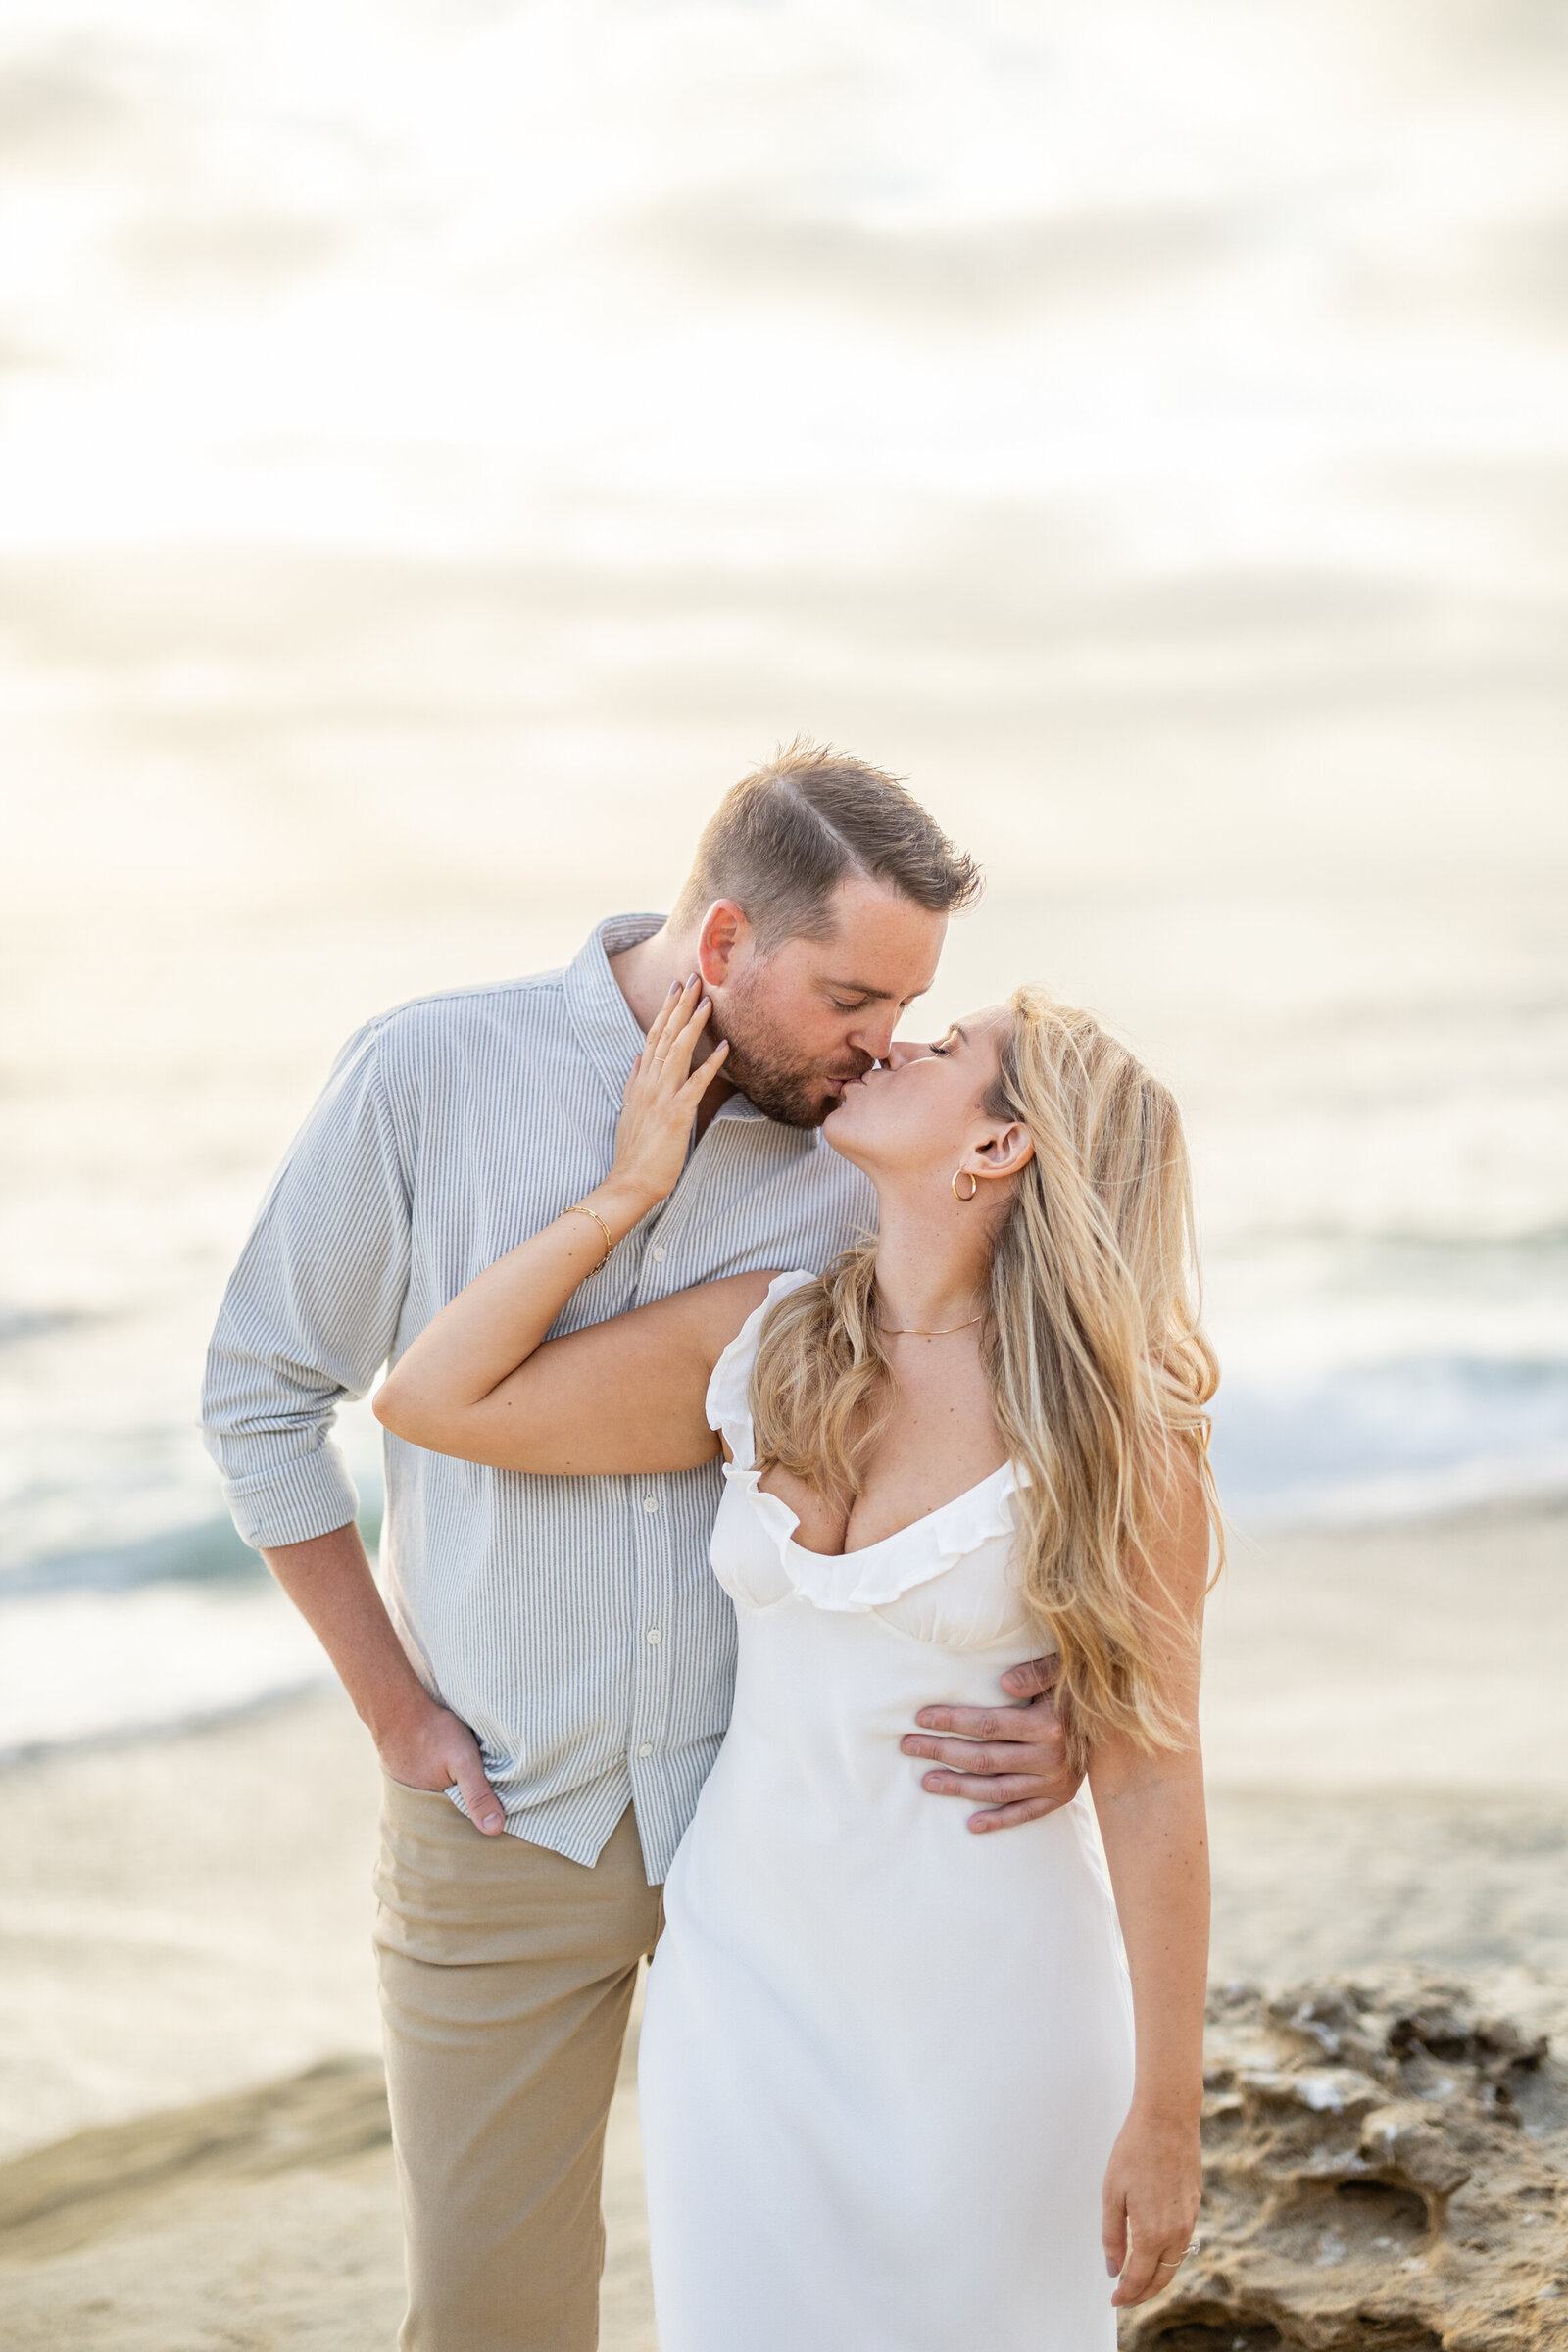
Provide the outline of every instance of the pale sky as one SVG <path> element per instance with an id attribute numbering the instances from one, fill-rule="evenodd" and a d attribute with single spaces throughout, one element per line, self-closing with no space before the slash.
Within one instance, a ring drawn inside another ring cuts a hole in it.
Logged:
<path id="1" fill-rule="evenodd" d="M 621 892 L 669 886 L 663 820 L 683 834 L 738 767 L 801 725 L 909 771 L 952 823 L 1017 878 L 1440 865 L 1533 881 L 1563 862 L 1560 737 L 1568 566 L 1568 36 L 1560 12 L 1522 0 L 0 0 L 0 766 L 16 799 L 3 892 L 14 902 L 305 889 Z M 292 811 L 308 809 L 318 859 L 299 858 Z"/>
<path id="2" fill-rule="evenodd" d="M 1568 445 L 1567 58 L 1554 13 L 1518 6 L 1255 6 L 1255 0 L 1112 0 L 1099 7 L 881 1 L 434 7 L 246 0 L 10 0 L 0 18 L 0 544 L 15 550 L 198 538 L 474 553 L 546 545 L 605 557 L 829 548 L 851 528 L 898 535 L 905 501 L 1060 500 L 1140 566 L 1280 560 L 1490 571 L 1548 561 L 1516 510 Z"/>

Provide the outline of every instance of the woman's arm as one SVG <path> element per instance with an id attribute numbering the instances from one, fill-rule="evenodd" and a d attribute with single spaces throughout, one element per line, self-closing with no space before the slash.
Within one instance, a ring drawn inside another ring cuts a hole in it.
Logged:
<path id="1" fill-rule="evenodd" d="M 1117 2307 L 1135 2305 L 1170 2283 L 1197 2223 L 1201 2193 L 1200 2123 L 1209 1914 L 1208 1857 L 1198 1716 L 1197 1643 L 1185 1655 L 1172 1643 L 1167 1660 L 1189 1744 L 1151 1757 L 1123 1738 L 1103 1740 L 1091 1757 L 1089 1778 L 1111 1878 L 1132 1981 L 1136 2042 L 1135 2085 L 1129 2113 L 1112 2152 L 1103 2186 L 1102 2232 L 1108 2272 L 1119 2279 L 1112 2301 Z M 1179 1482 L 1170 1533 L 1156 1567 L 1171 1598 L 1198 1628 L 1208 1579 L 1209 1524 L 1196 1471 Z"/>
<path id="2" fill-rule="evenodd" d="M 722 1043 L 693 1074 L 691 1056 L 710 1009 L 695 981 L 672 993 L 653 1024 L 625 1090 L 612 1172 L 577 1209 L 566 1212 L 478 1276 L 418 1335 L 373 1398 L 374 1414 L 393 1433 L 421 1447 L 501 1468 L 566 1474 L 693 1467 L 720 1450 L 703 1408 L 712 1365 L 768 1288 L 768 1274 L 746 1274 L 708 1284 L 543 1346 L 544 1335 L 579 1284 L 613 1246 L 675 1187 L 700 1099 L 726 1056 Z"/>

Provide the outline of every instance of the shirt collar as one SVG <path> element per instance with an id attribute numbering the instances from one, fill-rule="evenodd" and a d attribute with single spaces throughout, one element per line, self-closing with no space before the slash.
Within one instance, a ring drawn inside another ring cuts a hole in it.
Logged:
<path id="1" fill-rule="evenodd" d="M 615 915 L 598 924 L 564 973 L 564 989 L 569 1015 L 585 1053 L 618 1104 L 633 1061 L 642 1049 L 645 1038 L 612 971 L 609 958 L 653 935 L 665 920 L 663 914 L 643 912 Z"/>

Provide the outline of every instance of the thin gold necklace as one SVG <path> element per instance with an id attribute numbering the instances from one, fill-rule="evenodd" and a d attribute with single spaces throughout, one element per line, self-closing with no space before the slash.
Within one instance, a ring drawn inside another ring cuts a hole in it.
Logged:
<path id="1" fill-rule="evenodd" d="M 956 1326 L 926 1330 L 884 1326 L 879 1322 L 879 1329 L 884 1336 L 949 1336 L 953 1333 L 973 1327 L 983 1319 L 983 1313 Z"/>

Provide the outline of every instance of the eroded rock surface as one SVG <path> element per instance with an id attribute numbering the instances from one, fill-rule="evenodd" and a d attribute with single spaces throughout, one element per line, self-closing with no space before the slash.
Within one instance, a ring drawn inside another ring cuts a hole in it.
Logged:
<path id="1" fill-rule="evenodd" d="M 1204 2126 L 1205 2190 L 1199 2247 L 1167 2293 L 1122 2320 L 1122 2352 L 1568 2352 L 1568 2076 L 1541 2038 L 1478 2010 L 1463 1986 L 1404 1976 L 1376 1983 L 1306 1984 L 1269 2000 L 1250 1987 L 1232 1988 L 1210 2000 Z"/>

